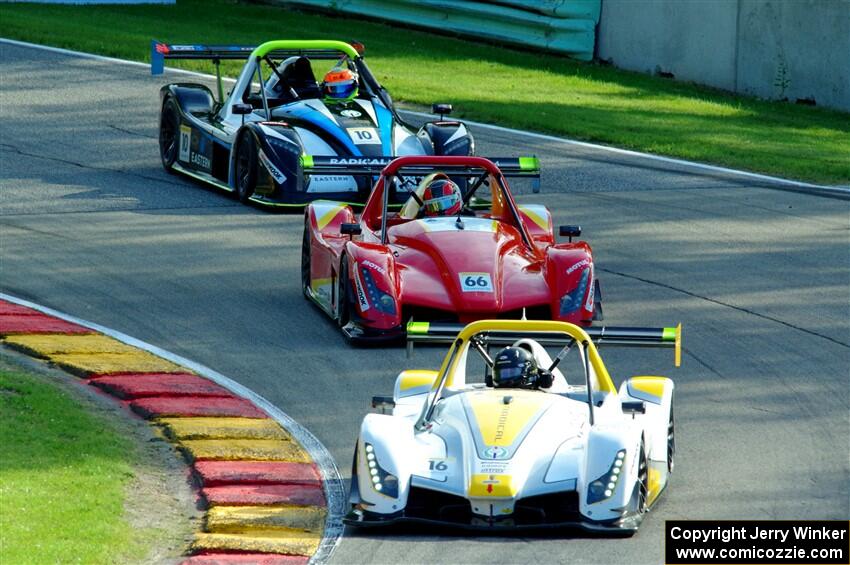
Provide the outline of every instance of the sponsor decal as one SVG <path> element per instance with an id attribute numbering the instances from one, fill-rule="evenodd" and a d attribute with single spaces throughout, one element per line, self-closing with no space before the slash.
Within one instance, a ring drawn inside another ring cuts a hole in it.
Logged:
<path id="1" fill-rule="evenodd" d="M 211 164 L 212 148 L 210 143 L 206 136 L 197 131 L 193 130 L 191 136 L 191 148 L 189 162 L 199 168 L 205 171 L 211 171 Z"/>
<path id="2" fill-rule="evenodd" d="M 211 162 L 209 158 L 201 154 L 192 152 L 190 162 L 195 165 L 203 169 L 207 170 L 211 170 Z"/>
<path id="3" fill-rule="evenodd" d="M 357 118 L 362 116 L 362 113 L 356 110 L 352 109 L 344 109 L 339 113 L 343 116 L 349 118 Z"/>
<path id="4" fill-rule="evenodd" d="M 504 405 L 499 415 L 496 426 L 495 431 L 494 441 L 499 441 L 503 438 L 507 420 L 509 413 L 510 405 Z"/>
<path id="5" fill-rule="evenodd" d="M 389 158 L 344 158 L 330 157 L 327 163 L 334 165 L 386 165 L 393 159 Z"/>
<path id="6" fill-rule="evenodd" d="M 566 274 L 569 275 L 576 271 L 578 269 L 590 265 L 590 259 L 585 258 L 566 269 Z"/>
<path id="7" fill-rule="evenodd" d="M 187 125 L 180 125 L 179 144 L 179 160 L 185 162 L 189 162 L 190 156 L 191 142 L 192 128 Z"/>
<path id="8" fill-rule="evenodd" d="M 478 467 L 478 472 L 485 474 L 505 474 L 510 467 L 510 461 L 495 461 L 489 460 L 487 461 L 483 461 Z"/>
<path id="9" fill-rule="evenodd" d="M 464 292 L 485 292 L 492 293 L 493 291 L 492 281 L 489 273 L 483 272 L 463 272 L 459 274 L 461 290 Z"/>
<path id="10" fill-rule="evenodd" d="M 506 457 L 509 451 L 503 447 L 497 446 L 491 446 L 483 451 L 485 456 L 489 459 L 501 459 Z"/>
<path id="11" fill-rule="evenodd" d="M 321 175 L 311 177 L 307 192 L 310 193 L 336 192 L 357 192 L 357 185 L 353 178 L 349 176 L 331 175 Z"/>
<path id="12" fill-rule="evenodd" d="M 365 260 L 361 262 L 361 264 L 374 270 L 384 275 L 387 275 L 386 270 L 375 263 L 369 260 Z"/>
<path id="13" fill-rule="evenodd" d="M 363 145 L 380 144 L 382 143 L 379 135 L 376 129 L 371 127 L 357 127 L 347 129 L 348 134 L 356 145 Z"/>
<path id="14" fill-rule="evenodd" d="M 359 273 L 355 269 L 354 276 L 357 297 L 359 305 L 361 312 L 365 313 L 370 307 L 369 303 L 366 297 L 360 277 Z"/>
<path id="15" fill-rule="evenodd" d="M 283 184 L 286 182 L 286 178 L 284 174 L 276 167 L 262 150 L 259 150 L 258 153 L 259 159 L 261 162 L 278 184 Z"/>

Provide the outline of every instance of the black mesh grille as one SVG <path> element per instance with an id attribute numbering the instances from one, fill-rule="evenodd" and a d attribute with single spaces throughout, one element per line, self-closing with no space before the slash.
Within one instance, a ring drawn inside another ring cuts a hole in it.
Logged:
<path id="1" fill-rule="evenodd" d="M 542 523 L 557 523 L 582 520 L 579 510 L 579 501 L 578 492 L 572 491 L 533 496 L 518 500 L 515 506 L 515 513 L 519 519 L 520 514 L 529 521 L 534 516 L 538 516 Z"/>
<path id="2" fill-rule="evenodd" d="M 473 518 L 469 501 L 462 497 L 422 488 L 411 487 L 405 514 L 411 517 L 423 518 L 443 521 L 468 522 Z"/>

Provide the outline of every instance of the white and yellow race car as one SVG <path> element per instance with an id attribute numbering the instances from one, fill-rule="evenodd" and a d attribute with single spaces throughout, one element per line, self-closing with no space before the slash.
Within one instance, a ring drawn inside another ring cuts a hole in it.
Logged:
<path id="1" fill-rule="evenodd" d="M 344 521 L 351 526 L 378 526 L 409 520 L 478 529 L 578 527 L 593 531 L 633 534 L 668 483 L 674 460 L 673 381 L 661 376 L 635 376 L 625 380 L 617 391 L 597 351 L 597 345 L 674 346 L 679 365 L 681 328 L 582 328 L 562 321 L 484 320 L 465 326 L 411 322 L 407 329 L 408 340 L 452 343 L 439 371 L 405 370 L 397 376 L 393 397 L 374 397 L 372 406 L 391 413 L 368 414 L 362 423 L 354 457 L 350 496 L 351 508 Z"/>

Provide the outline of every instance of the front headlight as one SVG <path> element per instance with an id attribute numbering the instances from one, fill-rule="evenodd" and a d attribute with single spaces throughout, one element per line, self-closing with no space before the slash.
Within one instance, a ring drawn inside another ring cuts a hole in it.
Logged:
<path id="1" fill-rule="evenodd" d="M 616 490 L 623 472 L 626 450 L 621 448 L 618 452 L 608 471 L 597 479 L 591 482 L 588 488 L 588 505 L 605 500 L 611 497 Z"/>
<path id="2" fill-rule="evenodd" d="M 590 275 L 590 269 L 585 269 L 582 274 L 578 284 L 573 290 L 567 293 L 561 298 L 559 312 L 562 317 L 567 315 L 577 310 L 582 306 L 582 302 L 587 291 Z"/>
<path id="3" fill-rule="evenodd" d="M 369 475 L 372 486 L 375 491 L 386 496 L 394 498 L 398 498 L 398 478 L 393 475 L 382 468 L 378 462 L 372 445 L 368 443 L 364 442 L 365 457 L 369 471 Z"/>
<path id="4" fill-rule="evenodd" d="M 380 312 L 393 316 L 396 314 L 396 304 L 394 298 L 389 294 L 379 289 L 371 273 L 367 267 L 361 267 L 361 271 L 365 287 L 369 298 L 369 302 Z"/>

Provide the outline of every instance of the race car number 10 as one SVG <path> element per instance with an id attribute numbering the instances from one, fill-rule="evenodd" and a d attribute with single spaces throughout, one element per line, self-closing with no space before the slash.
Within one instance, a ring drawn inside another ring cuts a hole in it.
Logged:
<path id="1" fill-rule="evenodd" d="M 493 292 L 493 288 L 491 278 L 489 273 L 482 273 L 459 273 L 462 292 Z"/>

